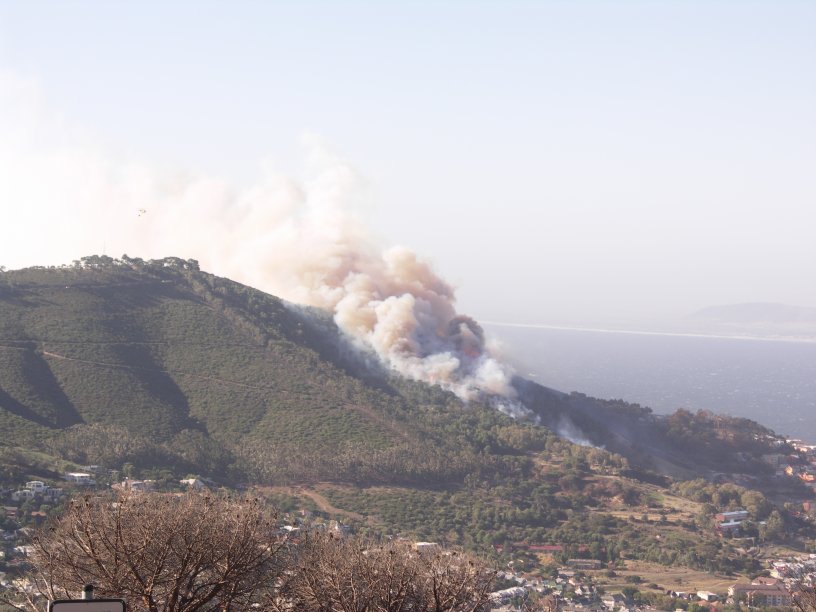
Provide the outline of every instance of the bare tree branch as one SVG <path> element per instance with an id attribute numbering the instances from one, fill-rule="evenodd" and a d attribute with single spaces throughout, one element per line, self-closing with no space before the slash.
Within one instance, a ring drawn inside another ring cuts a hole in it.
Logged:
<path id="1" fill-rule="evenodd" d="M 279 553 L 284 544 L 276 531 L 275 516 L 256 500 L 190 493 L 180 496 L 153 494 L 131 494 L 119 498 L 89 497 L 74 501 L 64 516 L 34 539 L 35 591 L 53 599 L 59 591 L 67 594 L 79 592 L 84 584 L 93 583 L 99 596 L 124 597 L 132 609 L 154 612 L 191 612 L 210 609 L 242 609 L 251 605 L 277 573 Z"/>

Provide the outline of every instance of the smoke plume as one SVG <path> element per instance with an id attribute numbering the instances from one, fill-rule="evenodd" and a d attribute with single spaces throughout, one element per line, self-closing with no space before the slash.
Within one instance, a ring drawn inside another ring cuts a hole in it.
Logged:
<path id="1" fill-rule="evenodd" d="M 510 383 L 512 372 L 492 355 L 486 344 L 483 330 L 473 319 L 456 314 L 454 290 L 411 250 L 401 247 L 379 249 L 349 205 L 360 188 L 359 179 L 349 165 L 319 149 L 312 157 L 321 163 L 312 180 L 292 190 L 298 197 L 289 216 L 273 224 L 263 232 L 267 241 L 257 261 L 260 286 L 272 288 L 283 297 L 332 311 L 337 325 L 362 348 L 373 349 L 383 361 L 404 376 L 442 386 L 467 400 L 486 394 L 511 398 L 516 394 Z"/>
<path id="2" fill-rule="evenodd" d="M 365 184 L 351 166 L 329 152 L 314 138 L 308 139 L 305 177 L 294 179 L 265 167 L 254 185 L 237 186 L 215 177 L 168 172 L 143 163 L 117 163 L 77 129 L 46 110 L 35 86 L 8 75 L 0 75 L 0 200 L 5 218 L 13 220 L 13 236 L 0 247 L 0 263 L 10 267 L 48 263 L 63 263 L 105 249 L 109 254 L 156 258 L 172 255 L 200 260 L 202 267 L 296 302 L 332 311 L 336 324 L 362 349 L 374 351 L 385 364 L 408 378 L 436 384 L 467 400 L 488 396 L 502 410 L 518 416 L 526 411 L 515 399 L 510 368 L 494 356 L 477 321 L 456 312 L 454 289 L 434 272 L 429 264 L 406 247 L 380 248 L 355 210 L 365 191 Z"/>

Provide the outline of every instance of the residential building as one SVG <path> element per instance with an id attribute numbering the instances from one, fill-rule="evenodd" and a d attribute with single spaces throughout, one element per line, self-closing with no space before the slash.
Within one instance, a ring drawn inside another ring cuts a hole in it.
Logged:
<path id="1" fill-rule="evenodd" d="M 789 606 L 791 602 L 790 593 L 780 584 L 771 585 L 761 584 L 734 584 L 728 591 L 729 597 L 735 602 L 744 602 L 751 606 L 761 606 L 772 607 Z"/>
<path id="2" fill-rule="evenodd" d="M 715 517 L 718 521 L 723 522 L 739 522 L 749 519 L 749 514 L 747 510 L 739 510 L 719 513 Z"/>
<path id="3" fill-rule="evenodd" d="M 79 485 L 83 486 L 87 486 L 96 485 L 95 481 L 93 477 L 90 473 L 84 472 L 71 472 L 65 474 L 64 477 L 67 481 Z"/>

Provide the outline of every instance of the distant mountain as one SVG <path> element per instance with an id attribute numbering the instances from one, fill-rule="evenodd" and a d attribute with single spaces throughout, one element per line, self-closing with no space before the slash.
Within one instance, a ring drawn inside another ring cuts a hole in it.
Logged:
<path id="1" fill-rule="evenodd" d="M 503 469 L 501 455 L 524 449 L 495 441 L 495 429 L 523 426 L 490 407 L 492 398 L 467 405 L 441 388 L 406 380 L 384 369 L 377 359 L 350 345 L 326 313 L 289 304 L 275 297 L 199 270 L 196 262 L 173 258 L 152 261 L 91 255 L 68 267 L 27 269 L 0 273 L 0 429 L 4 445 L 41 448 L 64 459 L 118 468 L 127 462 L 146 467 L 273 483 L 326 480 L 374 483 L 455 481 L 475 469 Z M 668 420 L 638 406 L 561 393 L 519 378 L 515 383 L 520 398 L 546 430 L 580 443 L 602 447 L 627 457 L 631 463 L 669 474 L 697 475 L 730 469 L 747 469 L 742 448 L 703 433 L 690 439 L 672 434 Z M 771 434 L 751 421 L 733 420 L 747 441 Z"/>
<path id="2" fill-rule="evenodd" d="M 743 303 L 708 307 L 694 313 L 691 317 L 696 320 L 732 324 L 746 324 L 750 325 L 759 324 L 789 325 L 808 324 L 816 325 L 816 308 L 803 307 L 774 303 Z"/>

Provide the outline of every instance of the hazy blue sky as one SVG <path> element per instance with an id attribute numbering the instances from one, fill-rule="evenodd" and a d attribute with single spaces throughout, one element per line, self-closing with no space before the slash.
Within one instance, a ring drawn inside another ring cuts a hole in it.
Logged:
<path id="1" fill-rule="evenodd" d="M 231 184 L 252 184 L 262 163 L 293 175 L 302 171 L 301 135 L 316 133 L 366 178 L 365 215 L 384 244 L 403 244 L 417 251 L 458 288 L 460 309 L 486 319 L 530 322 L 687 312 L 712 304 L 769 300 L 816 307 L 816 3 L 808 1 L 558 2 L 307 2 L 0 1 L 0 142 L 0 207 L 4 229 L 0 263 L 9 266 L 67 261 L 91 251 L 122 252 L 106 238 L 106 228 L 66 243 L 49 216 L 82 196 L 67 196 L 88 170 L 63 160 L 91 154 L 100 164 L 139 162 L 166 169 L 220 177 Z M 29 152 L 33 164 L 15 164 L 21 148 Z M 196 231 L 195 218 L 178 231 Z"/>

